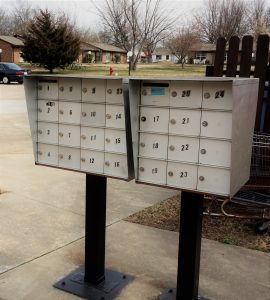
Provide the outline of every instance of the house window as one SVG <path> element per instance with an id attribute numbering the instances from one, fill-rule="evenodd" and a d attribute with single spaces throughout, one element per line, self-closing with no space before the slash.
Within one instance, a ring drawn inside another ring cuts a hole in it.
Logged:
<path id="1" fill-rule="evenodd" d="M 162 59 L 162 55 L 156 55 L 156 60 L 161 60 Z"/>
<path id="2" fill-rule="evenodd" d="M 166 55 L 166 60 L 169 60 L 169 55 Z"/>
<path id="3" fill-rule="evenodd" d="M 205 59 L 206 59 L 206 57 L 205 53 L 199 52 L 197 52 L 196 55 L 196 59 L 200 60 L 201 61 Z"/>

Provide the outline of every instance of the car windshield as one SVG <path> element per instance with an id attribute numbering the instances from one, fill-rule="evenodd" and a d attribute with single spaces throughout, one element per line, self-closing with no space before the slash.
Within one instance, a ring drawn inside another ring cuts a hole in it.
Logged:
<path id="1" fill-rule="evenodd" d="M 13 63 L 6 63 L 5 65 L 4 63 L 5 67 L 7 67 L 8 69 L 15 70 L 21 70 L 23 69 L 19 66 Z"/>

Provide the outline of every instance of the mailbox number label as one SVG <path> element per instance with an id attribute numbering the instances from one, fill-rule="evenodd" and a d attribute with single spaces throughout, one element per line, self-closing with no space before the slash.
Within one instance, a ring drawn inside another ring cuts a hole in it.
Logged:
<path id="1" fill-rule="evenodd" d="M 188 177 L 188 172 L 184 171 L 185 172 L 180 172 L 180 178 L 184 178 Z"/>
<path id="2" fill-rule="evenodd" d="M 154 123 L 155 123 L 159 121 L 159 116 L 155 116 L 153 117 Z"/>
<path id="3" fill-rule="evenodd" d="M 117 114 L 116 115 L 116 120 L 119 119 L 121 119 L 121 113 Z"/>
<path id="4" fill-rule="evenodd" d="M 183 144 L 185 145 L 181 145 L 181 151 L 184 151 L 189 150 L 189 144 Z"/>
<path id="5" fill-rule="evenodd" d="M 92 135 L 90 138 L 91 141 L 96 140 L 96 135 Z"/>
<path id="6" fill-rule="evenodd" d="M 50 152 L 48 152 L 47 155 L 49 158 L 51 156 Z"/>
<path id="7" fill-rule="evenodd" d="M 73 156 L 69 155 L 68 156 L 68 160 L 71 160 L 71 157 Z"/>
<path id="8" fill-rule="evenodd" d="M 192 90 L 183 90 L 182 93 L 182 97 L 190 97 L 191 91 Z"/>
<path id="9" fill-rule="evenodd" d="M 96 116 L 96 112 L 94 111 L 92 112 L 90 112 L 90 117 L 95 117 Z"/>
<path id="10" fill-rule="evenodd" d="M 94 158 L 90 158 L 89 161 L 90 164 L 94 163 Z"/>
<path id="11" fill-rule="evenodd" d="M 215 95 L 215 99 L 222 98 L 224 98 L 225 94 L 225 91 L 223 90 L 219 90 L 221 91 L 216 91 Z"/>
<path id="12" fill-rule="evenodd" d="M 153 168 L 152 170 L 152 174 L 157 174 L 158 172 L 158 168 Z"/>
<path id="13" fill-rule="evenodd" d="M 182 118 L 182 124 L 188 124 L 190 120 L 188 117 L 186 118 Z"/>
<path id="14" fill-rule="evenodd" d="M 114 167 L 120 167 L 120 162 L 114 162 Z"/>
<path id="15" fill-rule="evenodd" d="M 121 143 L 121 139 L 120 138 L 116 138 L 115 141 L 116 144 L 120 144 Z"/>
<path id="16" fill-rule="evenodd" d="M 153 143 L 153 149 L 158 149 L 159 148 L 159 144 L 157 143 Z"/>
<path id="17" fill-rule="evenodd" d="M 50 130 L 48 128 L 47 133 L 47 135 L 50 135 Z"/>

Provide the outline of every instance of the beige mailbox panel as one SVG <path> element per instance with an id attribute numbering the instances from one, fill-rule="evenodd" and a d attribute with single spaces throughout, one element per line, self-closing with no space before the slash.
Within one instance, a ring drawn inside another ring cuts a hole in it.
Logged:
<path id="1" fill-rule="evenodd" d="M 149 82 L 142 82 L 141 87 L 141 105 L 168 106 L 169 104 L 169 82 L 159 82 L 158 84 Z"/>
<path id="2" fill-rule="evenodd" d="M 59 145 L 64 145 L 74 147 L 80 147 L 80 126 L 73 125 L 69 125 L 59 124 Z"/>
<path id="3" fill-rule="evenodd" d="M 60 78 L 59 81 L 59 100 L 74 101 L 81 101 L 82 97 L 81 84 L 81 79 L 75 78 Z"/>
<path id="4" fill-rule="evenodd" d="M 116 105 L 106 105 L 106 127 L 116 128 L 123 129 L 125 128 L 125 121 L 124 106 Z"/>
<path id="5" fill-rule="evenodd" d="M 59 122 L 62 123 L 80 124 L 81 114 L 81 103 L 61 102 L 59 102 Z"/>
<path id="6" fill-rule="evenodd" d="M 39 100 L 38 103 L 38 121 L 59 122 L 58 121 L 58 105 L 59 107 L 58 101 L 46 100 Z"/>
<path id="7" fill-rule="evenodd" d="M 103 104 L 90 104 L 82 103 L 81 123 L 82 125 L 89 126 L 94 126 L 101 127 L 105 126 L 105 105 Z"/>
<path id="8" fill-rule="evenodd" d="M 126 132 L 123 130 L 117 130 L 109 129 L 105 129 L 105 151 L 111 152 L 126 153 Z"/>
<path id="9" fill-rule="evenodd" d="M 165 108 L 145 107 L 141 107 L 140 110 L 140 130 L 143 131 L 162 133 L 168 133 L 169 113 L 169 109 Z"/>
<path id="10" fill-rule="evenodd" d="M 58 166 L 58 146 L 38 143 L 37 161 L 42 164 L 57 166 Z"/>
<path id="11" fill-rule="evenodd" d="M 106 99 L 106 80 L 100 79 L 82 79 L 82 100 L 83 102 L 87 102 L 104 103 Z"/>
<path id="12" fill-rule="evenodd" d="M 81 127 L 81 146 L 82 148 L 86 148 L 100 150 L 104 150 L 104 143 L 105 131 L 103 128 L 87 127 Z"/>
<path id="13" fill-rule="evenodd" d="M 81 170 L 87 172 L 94 173 L 98 173 L 102 174 L 104 171 L 104 152 L 100 152 L 91 150 L 81 150 Z"/>
<path id="14" fill-rule="evenodd" d="M 59 147 L 59 166 L 63 168 L 71 169 L 75 169 L 79 170 L 80 168 L 80 149 L 73 148 L 69 147 Z"/>
<path id="15" fill-rule="evenodd" d="M 38 99 L 53 100 L 58 100 L 58 80 L 39 80 L 38 83 Z"/>
<path id="16" fill-rule="evenodd" d="M 139 158 L 139 162 L 138 177 L 139 180 L 145 182 L 163 185 L 166 185 L 166 176 L 167 162 L 165 161 L 155 160 L 153 159 Z"/>
<path id="17" fill-rule="evenodd" d="M 166 135 L 153 134 L 145 133 L 141 133 L 140 135 L 139 152 L 139 156 L 143 156 L 155 158 L 165 159 L 167 158 L 167 154 L 168 136 Z"/>
<path id="18" fill-rule="evenodd" d="M 39 122 L 38 125 L 38 131 L 37 129 L 38 134 L 37 136 L 38 142 L 42 143 L 57 144 L 58 144 L 58 124 L 51 123 Z"/>
<path id="19" fill-rule="evenodd" d="M 107 103 L 116 104 L 122 104 L 123 106 L 124 102 L 123 93 L 122 80 L 107 80 L 106 95 L 106 101 Z"/>
<path id="20" fill-rule="evenodd" d="M 125 155 L 123 155 L 108 153 L 105 152 L 104 172 L 104 174 L 111 176 L 115 176 L 125 178 L 123 177 L 127 177 L 128 168 L 127 165 L 127 156 Z"/>

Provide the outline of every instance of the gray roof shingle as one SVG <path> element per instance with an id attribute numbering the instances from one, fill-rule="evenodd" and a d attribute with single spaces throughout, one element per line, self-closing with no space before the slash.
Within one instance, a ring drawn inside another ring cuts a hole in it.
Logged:
<path id="1" fill-rule="evenodd" d="M 16 46 L 20 47 L 24 46 L 24 44 L 22 40 L 12 36 L 6 36 L 0 35 L 0 40 L 4 41 L 14 46 Z"/>

